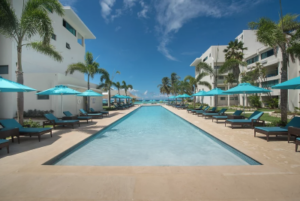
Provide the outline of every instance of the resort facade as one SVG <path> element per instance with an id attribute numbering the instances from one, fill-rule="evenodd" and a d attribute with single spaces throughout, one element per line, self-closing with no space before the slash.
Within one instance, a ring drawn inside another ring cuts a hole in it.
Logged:
<path id="1" fill-rule="evenodd" d="M 82 92 L 87 90 L 87 83 L 84 78 L 84 74 L 75 72 L 71 75 L 64 75 L 69 64 L 80 62 L 84 62 L 86 48 L 85 39 L 96 39 L 94 35 L 84 23 L 70 7 L 64 7 L 64 16 L 60 16 L 54 13 L 49 10 L 49 16 L 52 22 L 54 33 L 51 40 L 51 44 L 63 57 L 63 62 L 58 62 L 47 56 L 39 53 L 23 45 L 22 60 L 24 80 L 24 85 L 37 89 L 37 92 L 24 93 L 24 111 L 33 110 L 53 110 L 55 116 L 61 116 L 61 96 L 37 96 L 36 93 L 59 85 L 65 85 L 78 91 Z M 0 34 L 0 42 L 1 46 L 0 57 L 0 76 L 9 80 L 16 81 L 17 56 L 17 43 L 12 39 L 6 38 Z M 17 93 L 0 93 L 1 102 L 0 107 L 0 118 L 11 118 L 16 117 Z M 63 96 L 63 106 L 64 110 L 68 110 L 74 114 L 78 114 L 80 108 L 84 108 L 86 98 L 73 96 Z M 92 107 L 97 110 L 102 109 L 102 97 L 93 97 L 90 102 Z M 9 1 L 15 10 L 16 14 L 20 16 L 22 12 L 22 5 L 24 4 L 17 0 Z M 96 84 L 91 84 L 91 89 L 101 93 L 101 91 L 96 89 Z M 40 37 L 36 36 L 30 41 L 41 41 Z"/>
<path id="2" fill-rule="evenodd" d="M 257 41 L 256 32 L 252 30 L 243 30 L 235 39 L 244 43 L 244 47 L 248 47 L 244 52 L 244 61 L 247 62 L 247 66 L 240 66 L 240 72 L 247 72 L 251 71 L 258 61 L 266 70 L 266 76 L 263 81 L 257 82 L 260 88 L 261 87 L 270 89 L 273 91 L 269 94 L 260 94 L 261 99 L 263 104 L 266 99 L 270 96 L 273 98 L 280 98 L 280 89 L 271 89 L 272 86 L 282 82 L 280 80 L 281 75 L 282 57 L 280 48 L 278 48 L 274 51 L 273 47 L 269 47 Z M 223 51 L 227 46 L 221 45 L 223 46 L 212 46 L 204 53 L 200 57 L 195 59 L 190 66 L 197 66 L 201 60 L 202 61 L 207 63 L 216 69 L 220 66 L 225 62 L 225 54 Z M 295 59 L 289 58 L 288 69 L 288 80 L 299 76 L 300 72 L 300 63 L 299 59 Z M 298 90 L 288 90 L 288 108 L 290 111 L 294 111 L 294 108 L 299 106 L 300 99 L 299 98 L 300 95 Z M 243 105 L 243 100 L 242 95 L 230 95 L 230 105 Z M 225 74 L 218 76 L 218 83 L 217 87 L 227 91 L 228 87 L 224 82 L 224 78 Z M 218 96 L 218 106 L 227 106 L 228 102 L 228 97 L 222 96 Z M 204 97 L 203 102 L 213 106 L 214 102 L 211 97 Z M 204 80 L 210 82 L 213 87 L 213 77 L 207 76 Z M 209 89 L 203 86 L 198 86 L 198 90 L 203 90 L 207 91 Z M 201 98 L 196 99 L 198 102 L 202 100 Z M 247 105 L 247 100 L 245 102 Z"/>

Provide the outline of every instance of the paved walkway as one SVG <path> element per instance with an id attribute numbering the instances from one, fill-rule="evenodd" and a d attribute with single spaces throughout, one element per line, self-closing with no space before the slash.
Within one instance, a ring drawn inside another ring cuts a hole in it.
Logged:
<path id="1" fill-rule="evenodd" d="M 299 200 L 300 193 L 298 189 L 300 182 L 300 153 L 294 153 L 294 143 L 287 144 L 286 138 L 281 138 L 267 142 L 263 136 L 254 138 L 252 129 L 233 129 L 226 127 L 221 123 L 217 124 L 199 117 L 189 114 L 184 110 L 180 110 L 167 106 L 163 106 L 166 108 L 227 143 L 262 163 L 260 166 L 209 166 L 187 167 L 121 167 L 73 166 L 45 166 L 41 164 L 91 135 L 137 108 L 137 107 L 127 110 L 112 112 L 110 117 L 94 121 L 93 124 L 83 125 L 78 129 L 58 129 L 54 131 L 52 139 L 48 135 L 43 136 L 41 143 L 36 139 L 22 139 L 21 144 L 11 144 L 11 152 L 8 156 L 4 150 L 0 150 L 0 200 L 82 200 L 127 201 L 188 201 L 211 200 L 268 200 L 272 201 L 293 200 Z"/>

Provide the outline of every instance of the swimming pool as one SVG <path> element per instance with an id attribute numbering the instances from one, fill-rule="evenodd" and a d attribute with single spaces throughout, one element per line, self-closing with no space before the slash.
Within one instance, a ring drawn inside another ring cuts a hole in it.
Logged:
<path id="1" fill-rule="evenodd" d="M 101 131 L 78 144 L 44 164 L 47 165 L 89 166 L 206 166 L 229 165 L 257 165 L 261 164 L 247 156 L 186 121 L 163 107 L 159 106 L 141 106 L 141 107 Z"/>

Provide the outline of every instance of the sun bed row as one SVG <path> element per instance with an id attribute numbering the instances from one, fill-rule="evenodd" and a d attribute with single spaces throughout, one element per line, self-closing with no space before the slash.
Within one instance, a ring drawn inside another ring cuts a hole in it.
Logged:
<path id="1" fill-rule="evenodd" d="M 259 119 L 263 116 L 264 112 L 258 111 L 254 111 L 247 120 L 242 114 L 244 112 L 241 110 L 237 110 L 232 114 L 225 114 L 226 108 L 224 108 L 217 112 L 215 107 L 211 108 L 211 110 L 209 106 L 203 107 L 205 106 L 201 106 L 196 109 L 187 109 L 187 113 L 196 114 L 205 118 L 211 118 L 213 122 L 215 119 L 217 123 L 222 120 L 225 121 L 225 126 L 229 125 L 233 128 L 237 128 L 234 126 L 240 126 L 244 127 L 246 126 L 251 127 L 254 131 L 254 138 L 258 133 L 266 135 L 267 142 L 270 136 L 275 136 L 284 135 L 288 137 L 288 141 L 289 143 L 292 136 L 293 136 L 295 140 L 295 152 L 300 144 L 300 117 L 295 117 L 284 127 L 266 127 L 265 121 Z"/>

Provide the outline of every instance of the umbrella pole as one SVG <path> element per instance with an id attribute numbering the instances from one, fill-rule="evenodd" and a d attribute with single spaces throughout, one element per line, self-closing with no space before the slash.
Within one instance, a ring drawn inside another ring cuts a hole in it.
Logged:
<path id="1" fill-rule="evenodd" d="M 61 113 L 63 117 L 63 97 L 61 93 Z"/>
<path id="2" fill-rule="evenodd" d="M 245 91 L 244 94 L 243 103 L 244 113 L 245 111 Z"/>

